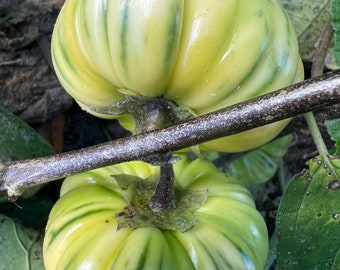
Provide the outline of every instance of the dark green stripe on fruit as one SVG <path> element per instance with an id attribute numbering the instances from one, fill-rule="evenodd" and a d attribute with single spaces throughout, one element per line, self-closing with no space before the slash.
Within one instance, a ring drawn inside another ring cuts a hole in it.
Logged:
<path id="1" fill-rule="evenodd" d="M 122 22 L 120 34 L 121 42 L 121 54 L 120 56 L 121 62 L 124 68 L 127 69 L 127 43 L 128 23 L 129 17 L 128 6 L 128 2 L 124 2 L 126 3 L 122 4 L 121 21 Z"/>
<path id="2" fill-rule="evenodd" d="M 143 251 L 139 256 L 138 258 L 134 257 L 127 257 L 126 254 L 126 250 L 130 250 L 126 246 L 128 245 L 126 241 L 123 245 L 122 245 L 117 253 L 113 262 L 111 266 L 111 269 L 116 269 L 117 265 L 121 263 L 120 260 L 120 256 L 122 256 L 122 260 L 125 261 L 124 268 L 122 269 L 130 269 L 131 267 L 131 261 L 134 260 L 138 259 L 138 262 L 136 266 L 136 270 L 150 269 L 147 267 L 145 267 L 145 264 L 148 252 L 148 247 L 149 241 L 147 240 L 145 241 L 145 245 L 144 247 L 140 247 Z M 142 243 L 137 243 L 138 246 Z M 153 252 L 155 251 L 150 251 Z"/>
<path id="3" fill-rule="evenodd" d="M 211 248 L 211 246 L 207 246 L 206 244 L 211 244 L 211 242 L 207 242 L 203 241 L 200 239 L 198 239 L 198 241 L 203 249 L 205 250 L 207 255 L 209 255 L 210 261 L 211 262 L 214 264 L 214 269 L 221 269 L 220 266 L 222 266 L 218 264 L 218 261 L 223 262 L 223 267 L 225 267 L 225 269 L 233 269 L 226 259 L 225 258 L 224 253 L 223 255 L 220 251 L 220 249 Z"/>
<path id="4" fill-rule="evenodd" d="M 146 265 L 146 261 L 148 254 L 153 254 L 151 253 L 156 251 L 154 250 L 149 250 L 150 243 L 148 238 L 148 240 L 145 244 L 144 249 L 143 247 L 143 252 L 139 257 L 139 258 L 136 270 L 140 270 L 153 268 L 150 266 Z M 157 269 L 162 269 L 160 268 L 154 268 Z M 159 252 L 157 249 L 157 253 Z"/>
<path id="5" fill-rule="evenodd" d="M 72 64 L 72 56 L 69 55 L 67 48 L 65 48 L 64 43 L 65 43 L 61 37 L 60 39 L 61 32 L 60 34 L 60 30 L 58 27 L 57 36 L 57 37 L 59 45 L 57 49 L 53 50 L 53 48 L 51 51 L 56 71 L 63 74 L 62 75 L 63 80 L 67 82 L 67 84 L 72 85 L 68 78 L 73 76 L 66 76 L 62 73 L 64 73 L 60 68 L 60 62 L 62 62 L 74 73 L 78 73 L 77 71 Z"/>
<path id="6" fill-rule="evenodd" d="M 181 25 L 182 17 L 183 10 L 182 3 L 180 3 L 176 2 L 175 6 L 173 7 L 172 8 L 172 15 L 170 19 L 169 29 L 168 34 L 168 38 L 166 46 L 166 51 L 164 61 L 165 65 L 164 66 L 165 69 L 168 69 L 172 66 L 168 65 L 171 64 L 172 57 L 174 53 L 178 53 L 173 51 L 177 47 L 177 43 L 180 38 Z"/>
<path id="7" fill-rule="evenodd" d="M 78 221 L 94 214 L 98 214 L 103 212 L 112 211 L 112 208 L 104 208 L 102 209 L 97 209 L 90 211 L 86 211 L 85 213 L 78 215 L 71 219 L 67 219 L 67 222 L 62 225 L 57 227 L 59 229 L 51 230 L 50 232 L 50 236 L 51 236 L 50 240 L 47 244 L 47 246 L 50 246 L 57 236 L 62 233 L 62 231 L 67 229 L 68 226 L 73 226 L 74 221 L 75 222 L 80 222 Z M 85 208 L 91 205 L 93 205 L 93 203 L 88 203 L 90 204 L 82 205 L 82 206 L 75 209 L 73 210 L 78 210 L 82 208 Z"/>

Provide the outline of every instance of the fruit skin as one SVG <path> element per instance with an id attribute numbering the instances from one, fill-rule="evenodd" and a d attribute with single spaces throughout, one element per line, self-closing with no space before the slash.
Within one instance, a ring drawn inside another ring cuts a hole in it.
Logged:
<path id="1" fill-rule="evenodd" d="M 107 118 L 117 118 L 129 131 L 134 131 L 134 119 L 128 115 L 113 116 L 98 112 L 98 108 L 109 106 L 124 99 L 122 89 L 138 95 L 149 97 L 163 97 L 185 107 L 195 115 L 202 115 L 287 86 L 303 79 L 303 67 L 299 56 L 297 39 L 290 20 L 277 0 L 188 0 L 169 0 L 165 1 L 139 0 L 130 1 L 124 0 L 67 0 L 60 13 L 53 33 L 52 44 L 52 58 L 57 76 L 64 87 L 84 109 L 97 116 Z M 273 139 L 289 121 L 282 121 L 254 130 L 248 131 L 205 144 L 207 148 L 221 151 L 234 152 L 252 149 Z"/>
<path id="2" fill-rule="evenodd" d="M 118 269 L 133 270 L 138 269 L 161 270 L 220 269 L 263 269 L 266 260 L 268 249 L 268 239 L 266 226 L 261 216 L 255 208 L 253 200 L 247 189 L 240 185 L 233 179 L 220 172 L 212 163 L 201 158 L 191 161 L 185 156 L 181 156 L 181 160 L 174 165 L 176 188 L 184 188 L 192 190 L 208 190 L 207 197 L 203 205 L 192 212 L 198 222 L 187 231 L 183 232 L 160 229 L 152 226 L 134 229 L 127 227 L 117 230 L 117 219 L 115 214 L 120 213 L 126 205 L 125 201 L 113 175 L 137 176 L 143 179 L 158 173 L 158 169 L 141 161 L 122 163 L 114 166 L 106 167 L 68 177 L 63 184 L 61 190 L 61 197 L 51 211 L 46 229 L 46 233 L 43 246 L 44 262 L 47 270 L 66 269 Z"/>

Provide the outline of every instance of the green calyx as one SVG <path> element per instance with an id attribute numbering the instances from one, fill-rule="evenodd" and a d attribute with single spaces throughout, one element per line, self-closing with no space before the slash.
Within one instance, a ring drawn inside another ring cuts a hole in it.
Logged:
<path id="1" fill-rule="evenodd" d="M 135 121 L 134 130 L 129 130 L 135 133 L 139 133 L 149 131 L 160 129 L 183 121 L 191 118 L 195 115 L 186 108 L 175 103 L 167 99 L 160 97 L 145 97 L 134 93 L 128 90 L 119 90 L 124 94 L 125 98 L 121 101 L 115 103 L 109 106 L 100 108 L 87 108 L 96 114 L 103 115 L 121 116 L 122 115 L 132 115 Z"/>
<path id="2" fill-rule="evenodd" d="M 135 176 L 119 175 L 114 177 L 120 187 L 122 195 L 126 201 L 126 205 L 116 216 L 118 223 L 118 230 L 127 227 L 131 228 L 154 227 L 165 230 L 184 232 L 187 231 L 195 225 L 197 221 L 193 212 L 204 204 L 207 198 L 208 192 L 207 190 L 196 190 L 182 189 L 175 187 L 176 208 L 172 209 L 160 210 L 154 211 L 150 205 L 150 199 L 153 195 L 157 184 L 158 175 L 153 175 L 148 179 L 141 179 Z"/>

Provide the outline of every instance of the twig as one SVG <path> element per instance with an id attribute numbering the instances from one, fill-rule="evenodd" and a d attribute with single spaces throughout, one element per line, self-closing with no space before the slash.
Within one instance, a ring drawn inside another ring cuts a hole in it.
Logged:
<path id="1" fill-rule="evenodd" d="M 312 78 L 323 75 L 324 65 L 328 49 L 330 45 L 334 32 L 332 26 L 332 20 L 330 19 L 325 26 L 321 36 L 320 41 L 315 51 L 311 72 L 311 76 Z M 307 112 L 304 116 L 319 154 L 323 157 L 324 161 L 333 172 L 336 176 L 336 173 L 328 158 L 329 157 L 329 153 L 324 141 L 316 120 L 313 112 Z"/>
<path id="2" fill-rule="evenodd" d="M 0 175 L 2 179 L 0 183 L 0 189 L 7 190 L 8 195 L 13 199 L 29 187 L 62 178 L 69 175 L 112 164 L 133 160 L 143 160 L 150 155 L 165 153 L 178 150 L 224 136 L 230 135 L 253 128 L 332 105 L 340 102 L 340 71 L 334 71 L 320 77 L 314 78 L 272 93 L 205 115 L 198 117 L 183 123 L 160 130 L 137 135 L 98 145 L 76 151 L 68 152 L 53 156 L 0 164 Z"/>
<path id="3" fill-rule="evenodd" d="M 313 63 L 311 69 L 311 77 L 313 78 L 319 76 L 323 74 L 325 59 L 330 46 L 329 46 L 331 42 L 334 32 L 333 28 L 332 27 L 332 19 L 330 19 L 327 23 L 320 37 L 319 42 L 317 46 L 314 54 Z"/>

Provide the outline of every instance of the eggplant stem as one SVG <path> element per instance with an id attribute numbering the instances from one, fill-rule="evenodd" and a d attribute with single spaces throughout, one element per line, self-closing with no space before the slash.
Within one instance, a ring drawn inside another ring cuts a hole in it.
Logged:
<path id="1" fill-rule="evenodd" d="M 164 210 L 172 210 L 176 208 L 176 204 L 174 184 L 174 179 L 175 177 L 172 163 L 167 163 L 160 165 L 160 177 L 153 196 L 152 197 L 149 205 L 152 210 L 156 212 Z"/>

